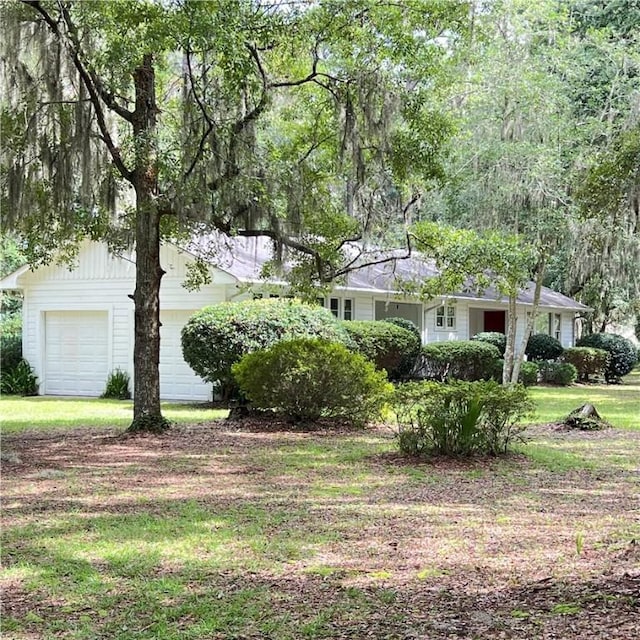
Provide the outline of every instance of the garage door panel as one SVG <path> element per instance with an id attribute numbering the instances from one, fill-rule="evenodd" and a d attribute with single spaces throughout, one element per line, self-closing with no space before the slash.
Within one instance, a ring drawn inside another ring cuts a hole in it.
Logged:
<path id="1" fill-rule="evenodd" d="M 97 396 L 101 394 L 104 388 L 108 374 L 108 313 L 104 311 L 51 311 L 45 313 L 45 372 L 44 393 L 54 395 L 80 395 Z"/>
<path id="2" fill-rule="evenodd" d="M 161 398 L 166 399 L 203 401 L 210 401 L 212 397 L 212 385 L 198 377 L 184 360 L 182 355 L 181 338 L 181 330 L 195 311 L 173 310 L 161 311 L 161 349 L 159 370 L 160 376 Z"/>

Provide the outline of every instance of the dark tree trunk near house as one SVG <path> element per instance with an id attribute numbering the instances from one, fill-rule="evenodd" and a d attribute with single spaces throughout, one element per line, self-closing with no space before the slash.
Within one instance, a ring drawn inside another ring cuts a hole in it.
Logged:
<path id="1" fill-rule="evenodd" d="M 157 152 L 155 146 L 155 133 L 157 109 L 155 90 L 155 78 L 152 55 L 146 55 L 141 66 L 134 73 L 136 100 L 132 121 L 136 153 L 136 161 L 132 177 L 136 198 L 135 244 L 136 248 L 136 287 L 133 296 L 135 316 L 134 367 L 134 417 L 128 431 L 158 431 L 166 429 L 169 423 L 161 415 L 159 373 L 160 343 L 160 310 L 159 299 L 161 280 L 164 273 L 160 263 L 160 216 L 155 198 L 157 194 Z"/>

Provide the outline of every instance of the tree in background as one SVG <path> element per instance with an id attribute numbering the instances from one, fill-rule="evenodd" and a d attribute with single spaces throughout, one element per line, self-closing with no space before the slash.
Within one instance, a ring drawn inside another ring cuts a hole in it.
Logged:
<path id="1" fill-rule="evenodd" d="M 423 0 L 372 3 L 366 0 L 302 2 L 232 0 L 163 2 L 22 0 L 2 4 L 2 208 L 11 227 L 24 238 L 30 263 L 46 263 L 54 254 L 71 261 L 82 236 L 108 241 L 113 250 L 134 244 L 136 254 L 134 376 L 134 418 L 130 429 L 165 429 L 159 401 L 159 292 L 163 271 L 158 254 L 162 238 L 185 241 L 208 232 L 273 238 L 277 256 L 284 246 L 299 252 L 292 278 L 298 287 L 311 280 L 325 284 L 355 265 L 343 250 L 350 241 L 382 242 L 390 220 L 403 221 L 418 202 L 423 185 L 441 172 L 437 153 L 450 128 L 433 98 L 469 16 L 466 3 Z"/>
<path id="2" fill-rule="evenodd" d="M 627 1 L 562 3 L 510 0 L 486 6 L 475 14 L 473 36 L 453 87 L 451 111 L 458 120 L 458 134 L 451 139 L 445 173 L 448 181 L 421 210 L 421 217 L 481 231 L 493 229 L 516 235 L 537 249 L 537 271 L 531 276 L 593 307 L 600 329 L 612 318 L 613 310 L 629 311 L 637 304 L 639 245 L 637 205 L 638 181 L 637 104 L 638 43 L 637 6 Z"/>
<path id="3" fill-rule="evenodd" d="M 12 234 L 8 233 L 4 233 L 0 239 L 0 277 L 3 277 L 14 271 L 26 263 L 25 257 L 21 249 L 20 245 Z M 1 293 L 0 321 L 19 315 L 23 298 L 19 292 L 7 291 Z"/>
<path id="4" fill-rule="evenodd" d="M 594 2 L 576 2 L 572 3 L 573 33 L 573 48 L 568 53 L 575 62 L 567 65 L 567 73 L 575 115 L 580 123 L 582 153 L 576 174 L 575 198 L 580 208 L 580 217 L 576 237 L 583 240 L 571 245 L 564 275 L 570 291 L 595 309 L 589 328 L 593 331 L 604 331 L 606 324 L 640 318 L 640 279 L 637 266 L 640 261 L 640 95 L 638 91 L 638 76 L 640 72 L 640 8 L 635 0 L 609 0 Z"/>

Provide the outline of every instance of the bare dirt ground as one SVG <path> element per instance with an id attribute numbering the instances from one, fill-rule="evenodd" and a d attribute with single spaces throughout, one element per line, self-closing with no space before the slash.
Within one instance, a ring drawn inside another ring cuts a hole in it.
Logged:
<path id="1" fill-rule="evenodd" d="M 287 619 L 288 629 L 309 619 L 310 612 L 327 611 L 323 624 L 304 638 L 469 639 L 473 638 L 633 640 L 640 637 L 640 458 L 640 432 L 613 430 L 595 433 L 566 433 L 544 425 L 531 430 L 534 438 L 543 437 L 569 453 L 587 451 L 593 463 L 588 468 L 543 466 L 518 453 L 502 459 L 417 462 L 396 455 L 383 428 L 360 432 L 327 431 L 296 433 L 249 423 L 220 423 L 182 426 L 163 436 L 123 437 L 114 431 L 93 429 L 5 436 L 2 447 L 16 458 L 2 464 L 3 532 L 40 523 L 49 526 L 70 517 L 94 518 L 128 513 L 160 516 L 189 501 L 208 514 L 243 514 L 235 526 L 238 542 L 233 563 L 206 571 L 207 594 L 213 588 L 226 595 L 253 585 L 269 595 L 267 619 Z M 3 581 L 2 615 L 22 620 L 27 612 L 37 612 L 40 620 L 61 615 L 59 603 L 13 578 Z M 282 632 L 266 633 L 248 625 L 240 632 L 206 637 L 282 638 Z M 5 568 L 20 561 L 24 546 L 12 539 L 3 552 Z M 259 549 L 239 544 L 254 525 L 268 541 Z M 151 572 L 181 575 L 179 563 L 167 561 L 153 568 Z"/>

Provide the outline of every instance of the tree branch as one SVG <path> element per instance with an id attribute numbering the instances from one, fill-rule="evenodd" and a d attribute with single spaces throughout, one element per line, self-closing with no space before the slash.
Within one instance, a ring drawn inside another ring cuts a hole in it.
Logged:
<path id="1" fill-rule="evenodd" d="M 107 126 L 101 100 L 110 108 L 100 90 L 101 82 L 96 83 L 92 77 L 92 73 L 85 66 L 81 60 L 79 42 L 77 38 L 77 31 L 65 6 L 59 3 L 68 32 L 68 38 L 64 38 L 58 24 L 43 6 L 39 0 L 20 0 L 26 5 L 35 10 L 43 19 L 57 39 L 62 43 L 66 44 L 70 52 L 73 63 L 79 74 L 82 81 L 88 92 L 95 111 L 97 123 L 103 140 L 120 174 L 130 182 L 132 178 L 132 173 L 125 165 L 119 150 L 115 144 Z M 131 112 L 120 108 L 113 111 L 130 121 Z M 127 112 L 128 117 L 123 116 L 119 111 Z"/>
<path id="2" fill-rule="evenodd" d="M 185 51 L 189 80 L 192 94 L 201 113 L 207 124 L 207 128 L 201 137 L 195 154 L 189 167 L 182 177 L 186 180 L 191 175 L 203 153 L 205 142 L 214 129 L 215 123 L 209 115 L 196 90 L 191 62 L 191 51 Z"/>

